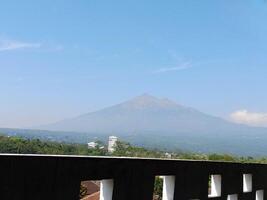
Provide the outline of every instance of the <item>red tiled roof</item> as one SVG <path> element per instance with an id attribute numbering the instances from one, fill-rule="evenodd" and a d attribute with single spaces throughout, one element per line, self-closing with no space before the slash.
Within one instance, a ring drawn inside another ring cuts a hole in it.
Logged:
<path id="1" fill-rule="evenodd" d="M 99 200 L 100 198 L 100 192 L 96 192 L 96 193 L 89 195 L 83 198 L 82 200 Z"/>
<path id="2" fill-rule="evenodd" d="M 100 186 L 99 182 L 95 181 L 84 181 L 81 183 L 85 188 L 86 186 L 87 191 L 87 195 L 90 195 L 100 191 Z"/>

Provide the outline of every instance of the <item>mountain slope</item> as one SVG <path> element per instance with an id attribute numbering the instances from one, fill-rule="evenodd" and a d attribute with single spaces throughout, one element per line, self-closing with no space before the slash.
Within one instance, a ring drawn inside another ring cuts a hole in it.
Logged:
<path id="1" fill-rule="evenodd" d="M 47 130 L 67 131 L 84 132 L 107 133 L 123 133 L 127 134 L 131 133 L 154 132 L 160 132 L 163 134 L 171 134 L 179 132 L 187 133 L 198 132 L 206 132 L 211 130 L 213 131 L 230 130 L 243 127 L 242 126 L 236 125 L 219 118 L 213 117 L 202 113 L 196 110 L 179 105 L 167 99 L 159 99 L 155 97 L 147 95 L 142 95 L 131 100 L 99 111 L 82 115 L 76 118 L 66 120 L 40 127 L 38 127 Z"/>

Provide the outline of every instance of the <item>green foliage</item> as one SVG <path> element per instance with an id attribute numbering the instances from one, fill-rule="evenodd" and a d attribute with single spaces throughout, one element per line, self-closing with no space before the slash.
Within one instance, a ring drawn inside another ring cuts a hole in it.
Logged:
<path id="1" fill-rule="evenodd" d="M 144 148 L 140 147 L 133 146 L 128 143 L 123 142 L 119 141 L 116 144 L 115 152 L 111 155 L 113 156 L 128 157 L 139 157 L 156 158 L 161 158 L 165 157 L 163 152 L 152 150 L 148 150 Z"/>
<path id="2" fill-rule="evenodd" d="M 234 157 L 230 155 L 226 154 L 221 155 L 217 154 L 210 154 L 208 157 L 209 160 L 220 161 L 224 161 L 235 162 L 239 160 L 237 157 Z"/>
<path id="3" fill-rule="evenodd" d="M 0 134 L 0 153 L 6 153 L 29 154 L 44 154 L 67 155 L 77 155 L 100 156 L 108 156 L 131 157 L 158 158 L 164 159 L 169 158 L 166 154 L 166 152 L 154 149 L 148 149 L 141 147 L 134 146 L 130 144 L 121 141 L 117 142 L 116 148 L 114 153 L 109 154 L 106 149 L 101 146 L 105 146 L 103 142 L 99 141 L 98 142 L 99 145 L 94 149 L 88 149 L 86 144 L 74 144 L 60 143 L 48 141 L 42 141 L 38 139 L 33 139 L 31 140 L 18 137 L 11 137 L 5 136 Z M 267 164 L 267 158 L 258 158 L 256 159 L 252 157 L 239 157 L 227 154 L 208 154 L 210 155 L 185 152 L 180 151 L 171 153 L 171 159 L 180 159 L 201 160 L 224 161 L 232 162 L 249 163 L 262 163 Z"/>
<path id="4" fill-rule="evenodd" d="M 163 186 L 163 179 L 157 176 L 156 178 L 155 176 L 154 188 L 154 190 L 153 197 L 154 195 L 153 199 L 162 200 Z"/>
<path id="5" fill-rule="evenodd" d="M 106 155 L 106 153 L 104 149 L 97 148 L 95 149 L 89 149 L 88 150 L 87 145 L 75 144 L 71 144 L 59 143 L 47 141 L 41 141 L 38 139 L 29 140 L 18 137 L 12 137 L 0 136 L 0 153 L 8 153 L 29 154 L 46 154 L 67 155 L 86 155 L 99 156 Z"/>

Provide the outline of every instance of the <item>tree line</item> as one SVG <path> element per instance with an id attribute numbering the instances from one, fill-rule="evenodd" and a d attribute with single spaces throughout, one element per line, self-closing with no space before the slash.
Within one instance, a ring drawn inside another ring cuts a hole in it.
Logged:
<path id="1" fill-rule="evenodd" d="M 67 155 L 76 155 L 99 156 L 107 156 L 140 157 L 155 158 L 182 159 L 201 160 L 224 161 L 235 162 L 239 162 L 246 163 L 244 162 L 255 163 L 267 163 L 267 159 L 265 158 L 241 157 L 228 154 L 204 154 L 188 152 L 172 152 L 167 153 L 163 151 L 156 149 L 148 149 L 141 147 L 135 146 L 125 142 L 119 141 L 116 146 L 114 153 L 109 153 L 106 148 L 101 148 L 104 144 L 99 141 L 97 147 L 93 149 L 88 149 L 87 144 L 75 144 L 63 143 L 48 141 L 42 141 L 38 139 L 27 139 L 19 137 L 12 137 L 1 135 L 0 138 L 0 153 L 30 154 L 44 154 Z"/>

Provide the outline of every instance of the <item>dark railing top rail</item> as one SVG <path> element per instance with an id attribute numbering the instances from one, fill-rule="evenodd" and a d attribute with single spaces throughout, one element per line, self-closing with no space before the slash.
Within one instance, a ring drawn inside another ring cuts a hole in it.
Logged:
<path id="1" fill-rule="evenodd" d="M 6 153 L 0 153 L 0 158 L 3 157 L 35 157 L 35 158 L 39 157 L 56 158 L 70 158 L 95 159 L 110 159 L 115 160 L 113 159 L 126 160 L 148 160 L 161 161 L 190 162 L 195 162 L 214 163 L 222 163 L 242 165 L 251 165 L 255 166 L 256 165 L 260 165 L 267 166 L 267 164 L 266 163 L 248 162 L 230 161 L 218 160 L 210 160 L 192 159 L 164 158 L 143 157 L 134 157 L 114 156 L 96 156 L 78 155 L 74 155 L 54 154 L 26 154 Z"/>

